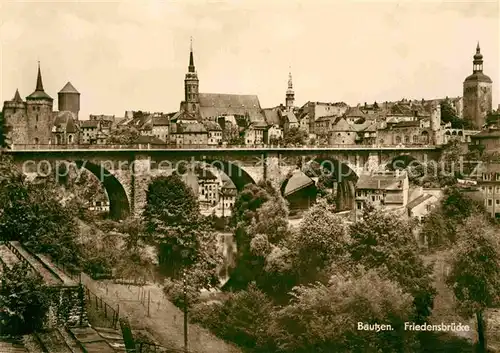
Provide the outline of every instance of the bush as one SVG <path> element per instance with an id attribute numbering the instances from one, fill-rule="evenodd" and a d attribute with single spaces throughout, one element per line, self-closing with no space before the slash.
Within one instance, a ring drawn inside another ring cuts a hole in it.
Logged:
<path id="1" fill-rule="evenodd" d="M 184 309 L 184 285 L 182 280 L 174 280 L 169 278 L 165 280 L 164 285 L 164 292 L 167 297 L 173 304 L 179 308 Z M 200 291 L 187 284 L 186 287 L 186 296 L 188 308 L 200 302 Z"/>

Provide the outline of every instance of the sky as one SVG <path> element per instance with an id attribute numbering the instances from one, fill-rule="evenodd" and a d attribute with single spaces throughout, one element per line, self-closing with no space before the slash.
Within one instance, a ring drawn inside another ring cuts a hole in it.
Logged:
<path id="1" fill-rule="evenodd" d="M 158 1 L 18 1 L 0 0 L 0 102 L 12 99 L 17 87 L 23 98 L 35 90 L 37 61 L 40 60 L 45 91 L 55 99 L 54 105 L 57 110 L 57 93 L 69 80 L 81 93 L 81 118 L 85 119 L 90 114 L 113 114 L 121 117 L 127 109 L 156 112 L 176 112 L 184 94 L 184 76 L 187 70 L 191 36 L 193 40 L 195 65 L 200 82 L 200 92 L 250 94 L 257 94 L 263 107 L 272 107 L 284 102 L 289 72 L 291 68 L 297 107 L 309 101 L 345 102 L 351 105 L 395 100 L 461 96 L 464 77 L 472 73 L 472 57 L 479 40 L 484 58 L 484 72 L 493 79 L 493 108 L 500 104 L 500 18 L 499 1 L 479 2 L 398 1 L 254 0 L 212 1 L 205 0 Z"/>

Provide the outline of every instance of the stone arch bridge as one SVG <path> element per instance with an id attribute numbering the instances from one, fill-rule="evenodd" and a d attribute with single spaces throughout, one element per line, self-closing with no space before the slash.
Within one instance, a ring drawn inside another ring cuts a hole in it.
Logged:
<path id="1" fill-rule="evenodd" d="M 147 188 L 152 178 L 161 175 L 168 175 L 183 165 L 196 162 L 203 162 L 226 173 L 240 192 L 247 183 L 256 183 L 262 180 L 268 180 L 278 189 L 292 171 L 313 160 L 321 164 L 325 170 L 332 172 L 339 184 L 339 197 L 343 204 L 350 206 L 354 200 L 354 189 L 355 181 L 361 173 L 366 173 L 382 168 L 396 159 L 415 160 L 419 162 L 438 159 L 441 148 L 434 146 L 397 147 L 394 146 L 382 147 L 377 146 L 343 145 L 335 147 L 312 147 L 290 148 L 276 147 L 232 148 L 210 146 L 206 147 L 180 148 L 169 148 L 146 145 L 120 146 L 110 146 L 88 145 L 84 146 L 30 145 L 18 145 L 6 151 L 22 169 L 24 173 L 42 172 L 60 163 L 74 162 L 78 167 L 88 169 L 100 180 L 107 192 L 110 203 L 110 216 L 116 219 L 121 219 L 131 214 L 140 214 L 145 206 Z"/>

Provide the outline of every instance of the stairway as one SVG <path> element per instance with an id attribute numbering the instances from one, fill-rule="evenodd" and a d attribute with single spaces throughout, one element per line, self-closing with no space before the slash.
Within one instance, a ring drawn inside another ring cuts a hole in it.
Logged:
<path id="1" fill-rule="evenodd" d="M 20 261 L 18 257 L 4 244 L 0 244 L 0 261 L 4 263 L 8 268 L 12 268 L 16 263 Z"/>
<path id="2" fill-rule="evenodd" d="M 0 353 L 26 353 L 28 352 L 20 340 L 4 339 L 0 337 Z"/>

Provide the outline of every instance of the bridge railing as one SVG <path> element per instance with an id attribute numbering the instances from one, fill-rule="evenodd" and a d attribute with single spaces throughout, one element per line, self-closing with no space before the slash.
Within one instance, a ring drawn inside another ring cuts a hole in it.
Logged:
<path id="1" fill-rule="evenodd" d="M 296 150 L 305 149 L 326 150 L 334 148 L 345 149 L 428 149 L 432 149 L 438 147 L 435 145 L 428 145 L 416 144 L 410 145 L 374 144 L 370 145 L 348 144 L 316 145 L 285 146 L 281 145 L 221 145 L 202 145 L 198 144 L 186 145 L 160 144 L 146 144 L 108 145 L 85 144 L 73 145 L 39 144 L 17 144 L 9 146 L 11 151 L 43 151 L 52 150 L 56 151 L 65 150 L 207 150 L 205 149 L 222 150 L 230 149 L 237 150 L 242 150 L 257 149 L 255 150 L 272 149 Z"/>

